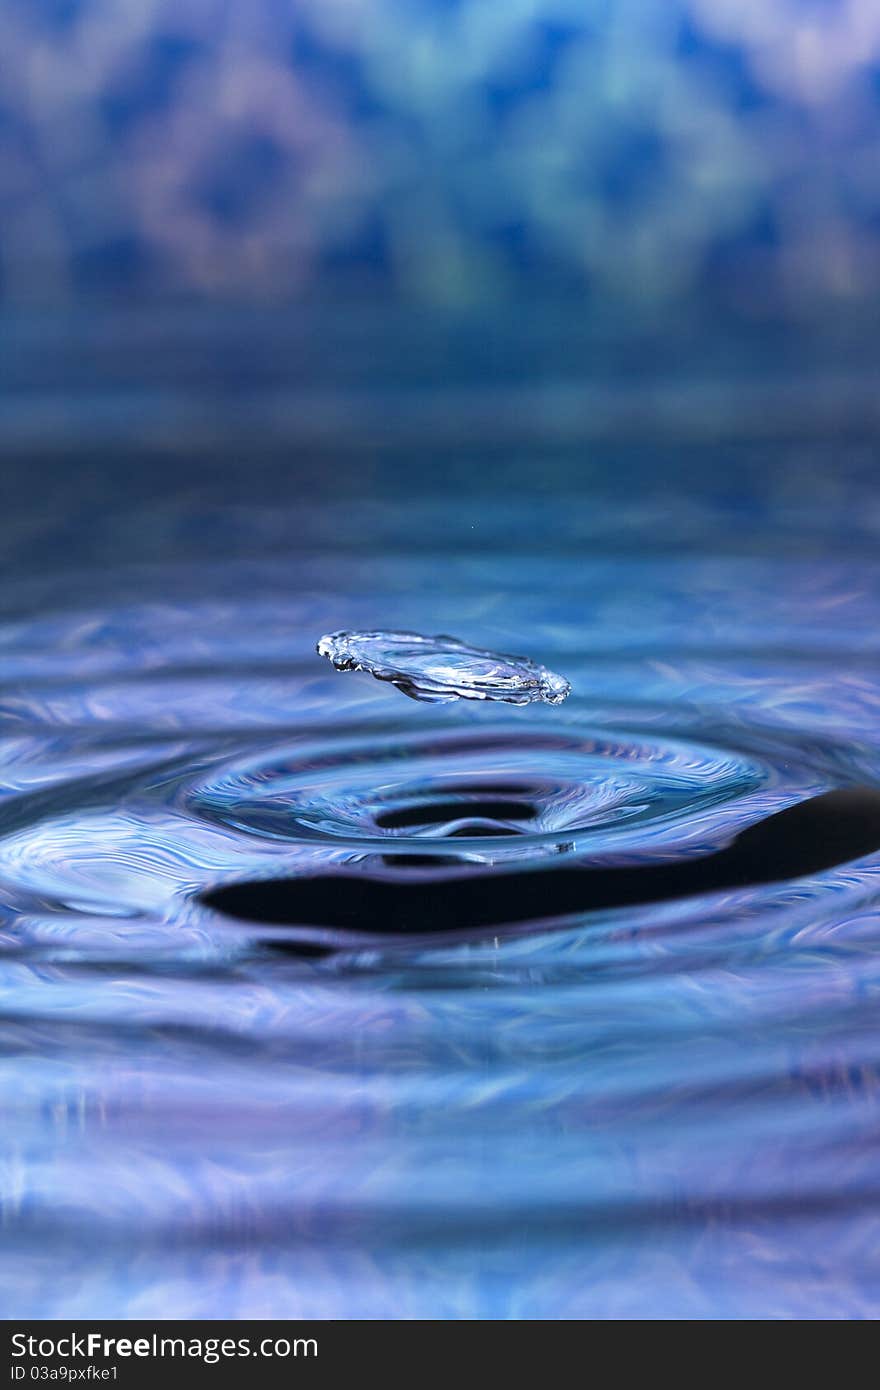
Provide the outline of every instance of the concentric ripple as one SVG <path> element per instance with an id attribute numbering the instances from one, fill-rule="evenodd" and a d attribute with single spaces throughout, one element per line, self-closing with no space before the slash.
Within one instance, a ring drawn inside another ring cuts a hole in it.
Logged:
<path id="1" fill-rule="evenodd" d="M 187 805 L 194 812 L 248 834 L 289 841 L 318 839 L 359 848 L 429 849 L 432 842 L 457 839 L 458 848 L 520 858 L 548 849 L 612 850 L 629 844 L 666 843 L 679 832 L 712 824 L 712 810 L 755 791 L 773 779 L 772 769 L 743 753 L 694 743 L 582 729 L 582 720 L 558 728 L 520 731 L 508 724 L 484 724 L 470 733 L 447 727 L 414 735 L 402 724 L 393 736 L 330 740 L 226 768 L 192 790 Z M 502 837 L 516 837 L 515 845 L 495 845 Z"/>
<path id="2" fill-rule="evenodd" d="M 875 1004 L 880 981 L 880 854 L 873 848 L 880 770 L 873 618 L 880 596 L 846 568 L 618 564 L 565 575 L 564 604 L 536 586 L 542 570 L 474 562 L 453 602 L 493 647 L 516 650 L 516 628 L 572 679 L 576 693 L 560 709 L 396 704 L 375 683 L 339 680 L 311 651 L 312 636 L 346 616 L 368 629 L 378 608 L 430 632 L 431 565 L 410 557 L 362 582 L 361 571 L 335 596 L 323 570 L 252 585 L 240 569 L 211 576 L 212 598 L 125 604 L 22 620 L 2 632 L 4 761 L 0 798 L 0 980 L 5 1053 L 0 1092 L 15 1137 L 3 1170 L 4 1298 L 11 1313 L 115 1315 L 294 1316 L 607 1316 L 622 1307 L 694 1317 L 880 1309 L 880 1267 L 865 1233 L 880 1182 Z M 83 1294 L 83 1245 L 94 1252 Z"/>

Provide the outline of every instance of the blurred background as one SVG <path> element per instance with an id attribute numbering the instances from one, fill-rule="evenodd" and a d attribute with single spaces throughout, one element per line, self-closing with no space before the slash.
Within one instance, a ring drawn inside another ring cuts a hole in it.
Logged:
<path id="1" fill-rule="evenodd" d="M 284 0 L 6 0 L 0 8 L 0 272 L 7 305 L 52 305 L 149 297 L 270 302 L 322 292 L 375 291 L 408 302 L 440 304 L 503 300 L 537 288 L 577 295 L 583 305 L 685 313 L 710 301 L 746 312 L 803 315 L 876 295 L 880 278 L 876 236 L 880 211 L 880 9 L 870 0 Z"/>
<path id="2" fill-rule="evenodd" d="M 251 496 L 258 460 L 274 454 L 269 492 L 293 483 L 339 497 L 349 485 L 373 488 L 387 451 L 419 449 L 419 468 L 405 471 L 408 491 L 432 476 L 445 487 L 457 448 L 479 448 L 488 477 L 506 481 L 521 443 L 574 451 L 555 479 L 582 481 L 591 466 L 583 445 L 614 441 L 614 463 L 603 475 L 616 487 L 621 441 L 712 444 L 759 439 L 862 440 L 878 423 L 873 354 L 880 279 L 880 12 L 872 0 L 293 0 L 6 0 L 0 6 L 0 418 L 11 504 L 26 510 L 33 464 L 94 467 L 99 454 L 195 468 L 201 454 L 212 484 L 235 471 Z M 816 468 L 803 448 L 798 459 L 827 503 L 827 459 Z M 649 465 L 639 487 L 666 472 Z M 94 496 L 112 505 L 103 479 Z"/>

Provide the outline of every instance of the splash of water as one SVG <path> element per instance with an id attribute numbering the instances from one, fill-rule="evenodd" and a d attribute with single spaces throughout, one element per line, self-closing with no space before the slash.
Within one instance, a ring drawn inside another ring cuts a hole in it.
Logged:
<path id="1" fill-rule="evenodd" d="M 444 703 L 459 699 L 491 700 L 520 705 L 541 701 L 553 705 L 561 704 L 571 691 L 570 682 L 529 658 L 473 647 L 445 634 L 429 636 L 407 631 L 378 631 L 356 632 L 340 631 L 320 637 L 316 647 L 318 654 L 327 657 L 338 670 L 367 671 L 377 679 L 387 681 L 415 700 L 430 703 Z"/>

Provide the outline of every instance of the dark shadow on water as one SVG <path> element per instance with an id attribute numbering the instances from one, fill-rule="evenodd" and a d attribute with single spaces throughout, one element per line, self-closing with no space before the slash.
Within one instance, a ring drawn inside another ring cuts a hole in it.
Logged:
<path id="1" fill-rule="evenodd" d="M 858 788 L 830 792 L 782 811 L 741 832 L 727 847 L 713 854 L 666 864 L 607 869 L 571 864 L 513 872 L 490 869 L 426 877 L 377 875 L 362 871 L 234 883 L 213 888 L 202 897 L 208 906 L 237 919 L 276 925 L 306 925 L 382 934 L 448 932 L 517 926 L 548 918 L 680 898 L 815 875 L 880 850 L 880 790 Z"/>
<path id="2" fill-rule="evenodd" d="M 535 808 L 521 801 L 496 799 L 471 802 L 463 801 L 417 804 L 384 812 L 376 817 L 376 825 L 390 829 L 441 823 L 465 817 L 486 820 L 531 820 L 535 814 Z"/>
<path id="3" fill-rule="evenodd" d="M 338 954 L 338 948 L 330 945 L 298 939 L 285 940 L 276 938 L 269 938 L 258 944 L 267 950 L 275 954 L 290 955 L 298 959 L 317 960 L 325 959 Z"/>

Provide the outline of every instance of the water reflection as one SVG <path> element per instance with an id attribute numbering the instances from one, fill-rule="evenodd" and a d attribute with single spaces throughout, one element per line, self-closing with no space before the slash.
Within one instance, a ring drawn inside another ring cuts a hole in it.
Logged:
<path id="1" fill-rule="evenodd" d="M 749 511 L 748 544 L 734 555 L 709 493 L 682 492 L 675 544 L 662 553 L 619 546 L 622 510 L 602 512 L 619 542 L 579 549 L 587 508 L 568 492 L 551 499 L 553 550 L 502 545 L 534 524 L 527 492 L 482 511 L 494 541 L 469 557 L 456 547 L 476 511 L 438 493 L 420 503 L 427 532 L 387 492 L 375 551 L 317 545 L 292 558 L 271 552 L 277 519 L 268 505 L 233 514 L 237 543 L 224 564 L 205 552 L 180 565 L 180 534 L 204 536 L 198 491 L 157 503 L 149 526 L 172 541 L 152 571 L 118 560 L 100 575 L 83 567 L 50 602 L 39 563 L 22 568 L 16 606 L 3 629 L 2 950 L 4 1305 L 10 1314 L 156 1316 L 867 1316 L 879 1306 L 873 1219 L 879 1179 L 877 1025 L 880 859 L 873 840 L 880 772 L 877 571 L 870 553 L 831 537 L 802 555 L 777 540 L 778 508 Z M 314 634 L 349 622 L 371 628 L 382 614 L 404 629 L 454 631 L 503 651 L 528 645 L 573 679 L 575 692 L 561 709 L 415 705 L 364 679 L 340 680 L 313 652 Z M 351 931 L 334 884 L 393 881 L 418 916 L 419 885 L 493 881 L 507 881 L 512 909 L 445 932 L 446 888 L 413 926 L 381 905 Z M 328 910 L 269 922 L 218 911 L 212 893 L 276 881 L 318 884 Z M 759 840 L 749 871 L 673 887 L 658 900 L 626 886 L 724 861 L 725 847 L 780 824 L 786 835 Z M 616 891 L 561 903 L 534 885 L 594 874 Z M 437 585 L 438 536 L 457 559 Z M 852 812 L 855 837 L 829 845 Z"/>

